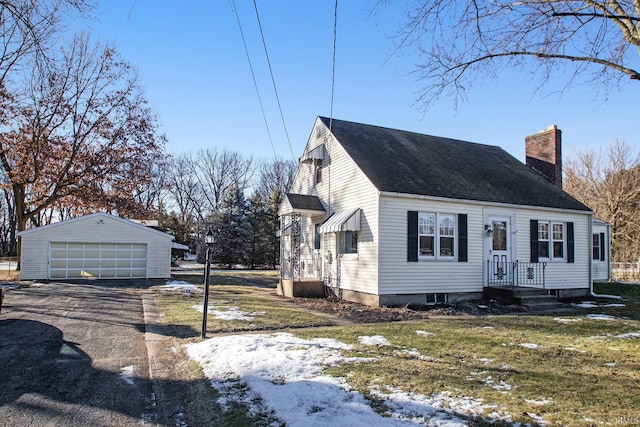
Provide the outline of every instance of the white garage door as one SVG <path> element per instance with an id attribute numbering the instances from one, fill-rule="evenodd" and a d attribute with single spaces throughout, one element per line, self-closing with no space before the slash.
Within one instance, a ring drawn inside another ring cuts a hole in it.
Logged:
<path id="1" fill-rule="evenodd" d="M 147 244 L 119 243 L 87 243 L 65 242 L 50 242 L 49 273 L 49 279 L 96 278 L 146 278 L 147 270 Z"/>

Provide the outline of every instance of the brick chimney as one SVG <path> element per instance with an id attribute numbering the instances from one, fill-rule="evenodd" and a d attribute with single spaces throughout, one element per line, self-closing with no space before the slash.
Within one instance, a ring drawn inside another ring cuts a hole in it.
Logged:
<path id="1" fill-rule="evenodd" d="M 551 125 L 546 129 L 532 135 L 525 137 L 526 155 L 526 164 L 550 181 L 562 189 L 562 167 L 561 132 L 556 125 Z"/>

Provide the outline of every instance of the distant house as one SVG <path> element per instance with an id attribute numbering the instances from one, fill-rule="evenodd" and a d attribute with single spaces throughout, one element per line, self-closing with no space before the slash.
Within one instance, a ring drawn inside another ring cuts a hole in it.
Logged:
<path id="1" fill-rule="evenodd" d="M 281 276 L 279 292 L 286 295 L 297 295 L 324 290 L 345 299 L 373 305 L 427 304 L 481 298 L 486 287 L 530 286 L 544 289 L 551 294 L 561 296 L 583 295 L 589 292 L 592 278 L 592 211 L 562 190 L 561 131 L 554 126 L 526 138 L 527 164 L 522 163 L 498 147 L 363 124 L 319 117 L 315 123 L 290 190 L 280 207 L 281 225 Z"/>
<path id="2" fill-rule="evenodd" d="M 126 279 L 169 278 L 171 274 L 171 245 L 173 236 L 131 221 L 105 213 L 95 213 L 84 216 L 23 231 L 17 234 L 21 240 L 21 265 L 20 278 L 24 280 L 106 279 Z"/>

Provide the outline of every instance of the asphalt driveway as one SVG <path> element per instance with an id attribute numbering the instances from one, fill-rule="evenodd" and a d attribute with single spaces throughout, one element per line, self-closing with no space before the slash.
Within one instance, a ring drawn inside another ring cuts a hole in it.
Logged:
<path id="1" fill-rule="evenodd" d="M 0 426 L 92 426 L 163 425 L 158 416 L 145 333 L 143 290 L 116 284 L 83 284 L 51 283 L 6 291 L 0 319 Z"/>

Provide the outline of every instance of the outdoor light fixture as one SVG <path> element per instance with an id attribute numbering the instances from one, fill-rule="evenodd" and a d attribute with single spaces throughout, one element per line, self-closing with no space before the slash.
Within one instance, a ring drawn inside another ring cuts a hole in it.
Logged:
<path id="1" fill-rule="evenodd" d="M 206 338 L 207 315 L 208 311 L 208 301 L 210 280 L 211 260 L 211 250 L 215 240 L 213 232 L 209 229 L 205 236 L 206 256 L 206 260 L 204 276 L 204 282 L 205 290 L 204 294 L 203 313 L 201 336 L 202 340 Z"/>
<path id="2" fill-rule="evenodd" d="M 215 240 L 213 232 L 209 229 L 205 236 L 205 243 L 207 247 L 209 247 L 213 245 Z"/>
<path id="3" fill-rule="evenodd" d="M 485 223 L 484 228 L 486 232 L 487 237 L 491 237 L 493 233 L 493 230 L 491 226 L 492 225 L 486 224 Z"/>

